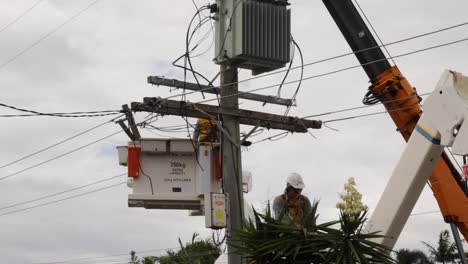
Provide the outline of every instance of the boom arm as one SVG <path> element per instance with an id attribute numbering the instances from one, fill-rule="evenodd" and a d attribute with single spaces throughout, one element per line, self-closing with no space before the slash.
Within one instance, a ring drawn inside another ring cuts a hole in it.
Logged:
<path id="1" fill-rule="evenodd" d="M 419 98 L 415 90 L 408 81 L 400 72 L 396 66 L 391 66 L 356 9 L 350 0 L 322 0 L 364 69 L 372 83 L 363 101 L 366 104 L 382 102 L 404 139 L 408 141 L 422 113 L 422 109 L 419 106 Z M 439 158 L 430 178 L 433 192 L 445 221 L 456 225 L 465 238 L 468 239 L 468 188 L 462 181 L 459 173 L 444 151 L 441 158 Z"/>
<path id="2" fill-rule="evenodd" d="M 416 202 L 445 147 L 452 147 L 455 154 L 468 155 L 468 123 L 464 125 L 464 120 L 468 118 L 468 78 L 454 72 L 445 71 L 435 89 L 424 105 L 424 112 L 416 127 L 417 132 L 412 134 L 404 152 L 388 183 L 382 196 L 367 226 L 368 232 L 380 231 L 383 236 L 378 242 L 392 248 L 396 242 Z"/>

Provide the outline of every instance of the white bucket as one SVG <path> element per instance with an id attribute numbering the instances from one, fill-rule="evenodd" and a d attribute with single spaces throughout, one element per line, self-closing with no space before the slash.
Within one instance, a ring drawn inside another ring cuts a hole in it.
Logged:
<path id="1" fill-rule="evenodd" d="M 119 160 L 119 164 L 123 166 L 127 166 L 128 157 L 128 153 L 127 146 L 117 146 Z"/>

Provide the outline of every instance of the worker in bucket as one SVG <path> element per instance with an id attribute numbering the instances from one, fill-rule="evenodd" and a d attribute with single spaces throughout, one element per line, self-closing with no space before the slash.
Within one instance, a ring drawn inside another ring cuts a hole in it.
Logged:
<path id="1" fill-rule="evenodd" d="M 206 144 L 212 143 L 221 141 L 220 140 L 220 132 L 217 126 L 217 122 L 214 120 L 209 119 L 199 118 L 197 122 L 193 136 L 193 140 L 197 142 L 201 145 Z"/>
<path id="2" fill-rule="evenodd" d="M 305 186 L 303 179 L 301 175 L 297 173 L 291 173 L 288 177 L 286 187 L 284 193 L 278 196 L 274 199 L 273 206 L 273 211 L 276 219 L 280 220 L 284 222 L 288 222 L 292 221 L 299 225 L 303 225 L 305 216 L 311 211 L 311 204 L 308 198 L 301 194 Z"/>

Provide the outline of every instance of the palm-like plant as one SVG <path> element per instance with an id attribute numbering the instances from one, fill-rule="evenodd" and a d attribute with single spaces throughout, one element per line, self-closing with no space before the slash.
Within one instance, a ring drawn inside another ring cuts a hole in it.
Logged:
<path id="1" fill-rule="evenodd" d="M 425 242 L 423 242 L 428 248 L 432 257 L 435 261 L 440 262 L 444 264 L 446 263 L 450 263 L 457 259 L 456 248 L 456 244 L 450 240 L 450 234 L 448 230 L 444 230 L 440 232 L 437 248 Z"/>
<path id="2" fill-rule="evenodd" d="M 317 212 L 318 202 L 314 202 L 311 211 L 305 218 L 304 225 L 299 226 L 292 221 L 285 223 L 273 217 L 269 206 L 264 214 L 254 211 L 255 221 L 250 221 L 244 224 L 243 228 L 237 231 L 240 241 L 236 245 L 240 254 L 258 264 L 269 263 L 285 264 L 290 263 L 368 263 L 372 262 L 389 263 L 394 262 L 389 255 L 387 248 L 370 240 L 379 236 L 374 233 L 366 234 L 360 231 L 366 218 L 366 210 L 357 215 L 349 216 L 341 211 L 340 220 L 317 224 Z"/>
<path id="3" fill-rule="evenodd" d="M 433 262 L 429 260 L 425 253 L 419 250 L 402 249 L 395 251 L 396 255 L 396 260 L 398 264 L 431 264 L 435 262 Z"/>

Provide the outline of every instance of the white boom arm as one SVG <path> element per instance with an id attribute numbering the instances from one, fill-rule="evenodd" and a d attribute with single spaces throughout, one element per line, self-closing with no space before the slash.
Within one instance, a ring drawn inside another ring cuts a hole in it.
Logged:
<path id="1" fill-rule="evenodd" d="M 424 104 L 424 112 L 417 125 L 386 187 L 366 228 L 368 232 L 380 231 L 383 238 L 376 239 L 377 242 L 392 248 L 395 244 L 414 206 L 445 147 L 452 147 L 454 154 L 463 155 L 468 155 L 468 121 L 466 126 L 463 120 L 468 120 L 468 78 L 458 73 L 450 71 L 445 71 L 433 92 Z"/>

